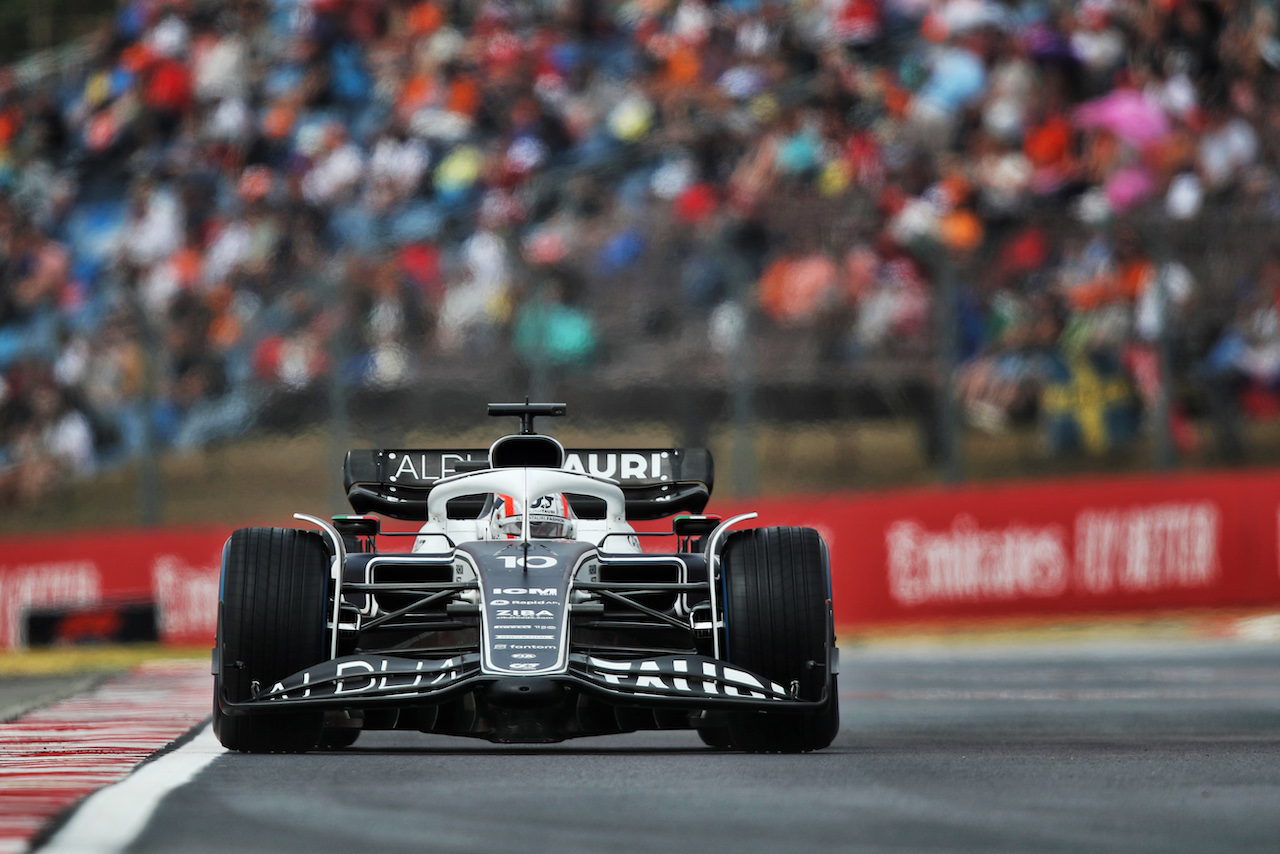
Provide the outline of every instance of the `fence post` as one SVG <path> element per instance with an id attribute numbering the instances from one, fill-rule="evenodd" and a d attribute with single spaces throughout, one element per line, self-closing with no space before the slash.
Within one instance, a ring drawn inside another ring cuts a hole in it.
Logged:
<path id="1" fill-rule="evenodd" d="M 755 360 L 752 324 L 753 312 L 743 297 L 735 305 L 738 315 L 738 320 L 730 367 L 732 431 L 731 453 L 734 495 L 741 497 L 755 496 L 757 489 L 754 414 Z"/>
<path id="2" fill-rule="evenodd" d="M 349 512 L 343 477 L 345 456 L 351 445 L 348 399 L 349 395 L 344 372 L 352 350 L 350 337 L 359 318 L 349 316 L 350 304 L 346 293 L 346 273 L 333 276 L 324 290 L 338 314 L 338 321 L 331 340 L 331 364 L 328 391 L 329 421 L 330 493 L 329 503 L 331 516 Z"/>
<path id="3" fill-rule="evenodd" d="M 126 298 L 129 310 L 140 334 L 145 361 L 141 394 L 141 443 L 137 482 L 140 523 L 143 527 L 156 527 L 163 521 L 164 511 L 163 481 L 154 419 L 159 383 L 158 373 L 162 360 L 157 332 L 135 288 L 126 288 Z"/>
<path id="4" fill-rule="evenodd" d="M 936 315 L 938 324 L 939 374 L 937 385 L 937 422 L 941 481 L 947 484 L 958 484 L 964 479 L 963 462 L 960 445 L 962 427 L 959 416 L 956 389 L 956 372 L 960 359 L 960 343 L 958 331 L 959 315 L 959 297 L 956 273 L 949 251 L 940 246 L 936 248 L 935 272 L 937 276 L 939 305 Z"/>
<path id="5" fill-rule="evenodd" d="M 1170 333 L 1171 318 L 1168 279 L 1170 265 L 1174 262 L 1167 238 L 1168 223 L 1154 222 L 1149 232 L 1153 237 L 1152 259 L 1155 267 L 1154 281 L 1157 321 L 1156 355 L 1157 359 L 1157 390 L 1151 432 L 1154 449 L 1154 462 L 1157 472 L 1173 471 L 1177 464 L 1177 455 L 1172 433 L 1172 337 Z"/>
<path id="6" fill-rule="evenodd" d="M 757 272 L 730 239 L 727 231 L 721 231 L 716 238 L 716 251 L 725 272 L 728 294 L 725 308 L 732 312 L 730 326 L 732 337 L 730 341 L 726 374 L 729 390 L 731 488 L 734 495 L 742 497 L 754 496 L 758 491 L 757 464 L 755 441 L 755 391 L 758 380 L 756 371 L 755 334 L 755 292 Z"/>

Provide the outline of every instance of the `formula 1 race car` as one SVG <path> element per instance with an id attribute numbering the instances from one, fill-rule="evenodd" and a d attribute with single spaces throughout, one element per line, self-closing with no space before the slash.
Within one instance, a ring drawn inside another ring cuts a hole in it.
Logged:
<path id="1" fill-rule="evenodd" d="M 345 459 L 344 480 L 355 515 L 326 519 L 294 514 L 319 530 L 248 528 L 235 531 L 224 547 L 216 647 L 213 654 L 215 735 L 230 749 L 252 752 L 294 752 L 350 746 L 363 730 L 396 729 L 485 738 L 499 743 L 531 743 L 650 729 L 695 729 L 708 746 L 766 752 L 812 751 L 829 746 L 840 728 L 828 548 L 812 528 L 735 528 L 755 513 L 724 519 L 702 514 L 712 489 L 712 457 L 703 449 L 567 451 L 555 438 L 534 431 L 534 417 L 565 415 L 565 404 L 490 404 L 489 415 L 520 417 L 520 433 L 499 438 L 488 450 L 352 450 Z M 670 533 L 639 533 L 630 523 L 673 517 Z M 405 533 L 383 531 L 376 515 L 424 524 Z M 412 541 L 410 549 L 385 549 L 398 536 Z"/>

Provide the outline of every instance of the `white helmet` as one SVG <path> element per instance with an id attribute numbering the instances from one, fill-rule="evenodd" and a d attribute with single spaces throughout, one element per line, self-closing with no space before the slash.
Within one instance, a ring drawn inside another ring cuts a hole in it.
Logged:
<path id="1" fill-rule="evenodd" d="M 576 530 L 576 518 L 564 493 L 553 493 L 529 500 L 529 515 L 528 534 L 529 538 L 552 539 L 573 538 Z M 491 531 L 494 538 L 520 538 L 522 531 L 522 506 L 509 496 L 499 494 L 495 495 L 491 517 Z"/>

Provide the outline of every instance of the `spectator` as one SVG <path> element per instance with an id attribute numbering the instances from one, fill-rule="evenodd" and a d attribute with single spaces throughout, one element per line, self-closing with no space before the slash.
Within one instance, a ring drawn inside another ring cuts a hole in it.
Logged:
<path id="1" fill-rule="evenodd" d="M 540 292 L 522 306 L 514 321 L 513 343 L 515 352 L 530 373 L 542 370 L 556 371 L 587 367 L 596 354 L 597 342 L 595 329 L 590 317 L 568 302 L 567 284 L 563 276 L 555 276 L 543 286 Z"/>
<path id="2" fill-rule="evenodd" d="M 246 429 L 264 393 L 309 388 L 328 376 L 376 389 L 403 388 L 449 360 L 472 364 L 514 348 L 527 363 L 608 369 L 645 343 L 627 332 L 732 326 L 749 291 L 770 323 L 762 333 L 821 345 L 776 348 L 802 367 L 840 352 L 849 369 L 896 357 L 928 374 L 941 256 L 971 270 L 970 327 L 987 329 L 960 381 L 967 408 L 992 426 L 1036 408 L 1051 381 L 1043 365 L 1089 353 L 1095 373 L 1125 365 L 1151 408 L 1150 357 L 1162 327 L 1151 282 L 1166 281 L 1174 310 L 1192 304 L 1190 272 L 1160 259 L 1123 221 L 1141 214 L 1194 223 L 1214 206 L 1280 211 L 1280 109 L 1275 14 L 1266 4 L 1087 2 L 1062 7 L 1020 0 L 775 2 L 565 3 L 158 3 L 132 0 L 65 71 L 49 77 L 18 76 L 0 92 L 0 366 L 9 373 L 8 456 L 53 454 L 38 422 L 57 408 L 61 436 L 83 436 L 72 414 L 85 408 L 95 464 L 137 453 L 146 419 L 159 419 L 167 442 L 192 446 Z M 1267 388 L 1266 299 L 1253 294 L 1226 308 L 1234 319 L 1207 364 Z M 66 396 L 56 408 L 12 372 L 36 364 Z M 148 412 L 147 363 L 155 374 L 160 410 Z M 529 287 L 529 276 L 551 276 L 547 288 Z M 1211 286 L 1196 270 L 1196 300 Z M 689 353 L 668 348 L 673 367 Z"/>

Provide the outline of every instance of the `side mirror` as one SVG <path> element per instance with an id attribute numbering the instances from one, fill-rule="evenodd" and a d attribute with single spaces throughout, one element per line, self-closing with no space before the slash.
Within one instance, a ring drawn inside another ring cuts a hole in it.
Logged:
<path id="1" fill-rule="evenodd" d="M 355 536 L 375 536 L 380 533 L 380 518 L 370 515 L 343 515 L 333 517 L 333 524 L 338 533 Z"/>
<path id="2" fill-rule="evenodd" d="M 703 537 L 715 530 L 721 521 L 721 517 L 713 515 L 685 515 L 676 517 L 673 521 L 673 531 L 677 535 L 680 551 L 685 552 L 694 552 L 701 551 Z"/>
<path id="3" fill-rule="evenodd" d="M 703 536 L 715 530 L 722 520 L 721 516 L 711 515 L 686 515 L 676 517 L 673 521 L 673 530 L 676 535 L 682 537 Z"/>

